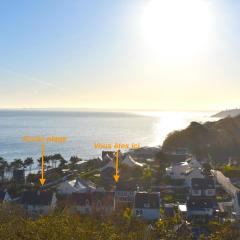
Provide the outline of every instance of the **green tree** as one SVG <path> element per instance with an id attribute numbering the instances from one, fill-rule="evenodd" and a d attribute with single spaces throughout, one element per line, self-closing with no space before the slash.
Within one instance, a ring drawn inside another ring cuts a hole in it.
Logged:
<path id="1" fill-rule="evenodd" d="M 170 240 L 192 240 L 193 238 L 191 234 L 191 232 L 186 223 L 182 221 L 179 215 L 177 215 L 173 218 L 166 219 L 162 220 L 159 220 L 156 224 L 156 232 L 159 239 Z"/>
<path id="2" fill-rule="evenodd" d="M 6 160 L 4 158 L 0 157 L 0 172 L 1 180 L 4 181 L 4 178 L 6 170 L 8 166 L 8 164 Z"/>
<path id="3" fill-rule="evenodd" d="M 11 166 L 14 170 L 18 169 L 22 169 L 24 166 L 23 161 L 20 159 L 15 159 L 13 160 L 15 161 L 11 162 Z"/>
<path id="4" fill-rule="evenodd" d="M 148 168 L 144 169 L 143 175 L 141 179 L 142 184 L 144 188 L 149 188 L 151 186 L 151 182 L 153 174 L 153 173 L 150 167 L 146 167 Z"/>
<path id="5" fill-rule="evenodd" d="M 228 221 L 227 221 L 222 224 L 221 224 L 217 222 L 210 222 L 208 226 L 210 230 L 212 233 L 209 237 L 208 239 L 211 240 L 220 240 L 218 239 L 225 240 L 234 239 L 239 240 L 240 238 L 240 234 L 239 223 L 235 223 Z"/>
<path id="6" fill-rule="evenodd" d="M 29 172 L 31 175 L 31 170 L 32 166 L 34 163 L 34 162 L 33 158 L 29 157 L 25 159 L 23 163 L 24 167 L 25 168 L 29 167 Z"/>
<path id="7" fill-rule="evenodd" d="M 74 165 L 83 160 L 77 156 L 71 156 L 70 160 L 69 160 L 72 166 L 73 165 Z"/>
<path id="8" fill-rule="evenodd" d="M 154 164 L 158 174 L 157 179 L 158 181 L 162 180 L 162 179 L 165 175 L 166 171 L 166 167 L 169 166 L 169 161 L 166 155 L 163 151 L 160 150 L 156 155 L 154 159 Z"/>
<path id="9" fill-rule="evenodd" d="M 59 163 L 58 166 L 61 162 L 62 164 L 65 163 L 65 159 L 63 158 L 61 154 L 55 154 L 50 156 L 50 160 L 52 161 L 52 165 L 55 169 L 57 167 L 57 163 Z"/>

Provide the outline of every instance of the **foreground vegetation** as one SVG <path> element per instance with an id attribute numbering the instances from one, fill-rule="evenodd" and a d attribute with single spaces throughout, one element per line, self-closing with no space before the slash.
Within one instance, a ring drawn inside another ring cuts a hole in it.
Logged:
<path id="1" fill-rule="evenodd" d="M 122 212 L 111 216 L 103 218 L 97 215 L 91 216 L 81 216 L 77 214 L 71 214 L 66 210 L 63 212 L 56 212 L 47 216 L 42 216 L 35 220 L 24 216 L 23 212 L 17 208 L 8 208 L 0 211 L 0 239 L 17 240 L 60 240 L 72 240 L 70 239 L 79 240 L 154 240 L 158 239 L 171 240 L 188 240 L 193 239 L 189 226 L 182 222 L 177 215 L 175 218 L 159 220 L 158 222 L 150 224 L 132 217 L 130 209 L 126 209 Z M 229 222 L 223 224 L 215 223 L 211 223 L 204 227 L 211 233 L 208 237 L 204 236 L 201 239 L 219 240 L 240 239 L 240 232 L 239 227 Z"/>

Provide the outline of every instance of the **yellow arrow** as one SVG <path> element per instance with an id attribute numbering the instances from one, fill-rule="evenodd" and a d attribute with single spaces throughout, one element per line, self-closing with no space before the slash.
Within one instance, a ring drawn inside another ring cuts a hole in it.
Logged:
<path id="1" fill-rule="evenodd" d="M 116 172 L 114 176 L 113 175 L 115 182 L 118 182 L 119 181 L 119 177 L 120 177 L 118 173 L 118 162 L 119 158 L 118 160 L 119 156 L 119 152 L 117 150 L 116 153 Z"/>
<path id="2" fill-rule="evenodd" d="M 42 168 L 41 177 L 39 180 L 42 186 L 43 184 L 44 186 L 46 179 L 44 177 L 44 142 L 42 142 L 42 166 L 41 164 Z"/>

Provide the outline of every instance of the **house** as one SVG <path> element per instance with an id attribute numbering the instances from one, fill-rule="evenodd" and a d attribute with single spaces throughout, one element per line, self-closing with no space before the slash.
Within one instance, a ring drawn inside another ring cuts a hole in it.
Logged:
<path id="1" fill-rule="evenodd" d="M 116 172 L 114 168 L 112 167 L 109 167 L 105 168 L 101 171 L 100 176 L 100 180 L 103 186 L 104 185 L 105 187 L 110 186 L 111 186 L 112 183 L 114 183 L 114 179 L 113 176 L 115 173 Z"/>
<path id="2" fill-rule="evenodd" d="M 99 213 L 97 214 L 108 216 L 106 215 L 110 215 L 115 209 L 115 203 L 114 192 L 97 192 L 97 191 L 92 193 L 92 212 Z"/>
<path id="3" fill-rule="evenodd" d="M 187 169 L 187 170 L 185 174 L 186 178 L 185 177 L 185 182 L 187 186 L 191 187 L 191 183 L 192 179 L 196 178 L 200 179 L 201 177 L 202 179 L 205 178 L 205 177 L 202 172 L 202 169 L 200 168 L 191 168 Z"/>
<path id="4" fill-rule="evenodd" d="M 135 196 L 133 212 L 133 215 L 140 217 L 147 220 L 156 220 L 160 218 L 160 193 L 153 193 L 141 192 L 137 192 Z"/>
<path id="5" fill-rule="evenodd" d="M 190 194 L 191 196 L 200 197 L 204 197 L 202 196 L 209 197 L 215 197 L 216 194 L 215 185 L 213 178 L 192 178 L 191 181 Z"/>
<path id="6" fill-rule="evenodd" d="M 189 164 L 186 160 L 185 162 L 176 163 L 171 165 L 170 167 L 166 168 L 166 174 L 172 178 L 173 179 L 184 179 L 185 181 L 185 174 L 189 166 Z"/>
<path id="7" fill-rule="evenodd" d="M 191 184 L 191 180 L 194 178 L 205 178 L 205 176 L 204 176 L 202 171 L 202 167 L 201 163 L 197 160 L 195 156 L 193 156 L 188 160 L 187 160 L 189 164 L 189 166 L 185 173 L 186 179 L 186 183 L 190 188 Z"/>
<path id="8" fill-rule="evenodd" d="M 121 180 L 116 184 L 115 193 L 115 202 L 116 206 L 120 207 L 123 206 L 127 206 L 132 208 L 134 203 L 134 199 L 137 188 L 138 187 L 134 186 L 128 182 L 124 182 Z"/>
<path id="9" fill-rule="evenodd" d="M 32 216 L 41 214 L 42 215 L 46 215 L 56 208 L 57 200 L 56 195 L 54 192 L 50 191 L 25 191 L 22 196 L 21 199 L 21 204 L 28 214 L 32 215 L 34 215 Z"/>
<path id="10" fill-rule="evenodd" d="M 99 170 L 102 172 L 105 171 L 107 169 L 112 168 L 110 169 L 115 169 L 115 162 L 113 160 L 109 160 L 107 164 Z"/>
<path id="11" fill-rule="evenodd" d="M 69 181 L 65 181 L 59 184 L 57 188 L 57 192 L 62 195 L 70 195 L 75 192 L 91 192 L 96 190 L 96 188 L 95 184 L 90 181 L 85 180 L 81 179 L 79 177 L 74 180 Z"/>
<path id="12" fill-rule="evenodd" d="M 72 202 L 71 209 L 72 211 L 77 212 L 83 214 L 90 214 L 92 211 L 92 196 L 90 192 L 81 193 L 77 192 L 73 192 L 75 193 L 72 193 L 72 199 L 71 197 Z"/>
<path id="13" fill-rule="evenodd" d="M 134 160 L 132 156 L 129 154 L 127 154 L 124 159 L 123 158 L 122 164 L 124 164 L 129 167 L 131 168 L 134 167 L 142 167 L 145 165 Z"/>
<path id="14" fill-rule="evenodd" d="M 213 217 L 215 210 L 215 204 L 213 199 L 209 198 L 190 197 L 187 201 L 187 205 L 186 203 L 187 209 L 187 217 L 192 219 L 193 218 L 197 218 L 208 219 L 212 217 Z"/>
<path id="15" fill-rule="evenodd" d="M 113 180 L 113 176 L 115 172 L 115 163 L 114 161 L 115 157 L 115 153 L 114 151 L 114 156 L 113 158 L 108 156 L 108 153 L 105 157 L 105 161 L 106 163 L 100 170 L 99 168 L 102 184 L 103 182 L 105 186 L 106 185 L 113 183 L 114 179 Z"/>
<path id="16" fill-rule="evenodd" d="M 172 178 L 174 180 L 179 180 L 184 181 L 186 185 L 190 186 L 191 180 L 193 178 L 204 178 L 203 174 L 202 173 L 202 167 L 200 163 L 198 161 L 195 156 L 189 157 L 186 161 L 178 163 L 173 163 L 170 167 L 166 168 L 166 174 Z"/>
<path id="17" fill-rule="evenodd" d="M 175 212 L 174 207 L 176 207 L 172 204 L 164 204 L 164 217 L 170 218 L 168 217 L 174 217 L 175 216 Z"/>
<path id="18" fill-rule="evenodd" d="M 77 212 L 81 214 L 86 214 L 97 213 L 103 215 L 109 215 L 114 211 L 115 207 L 114 192 L 95 192 L 89 193 L 91 192 L 80 193 L 76 193 L 76 192 L 72 194 L 71 209 L 72 211 Z"/>
<path id="19" fill-rule="evenodd" d="M 11 201 L 12 199 L 9 194 L 5 189 L 5 191 L 1 190 L 0 191 L 0 204 L 3 205 L 6 203 Z"/>
<path id="20" fill-rule="evenodd" d="M 232 204 L 233 202 L 232 206 L 233 204 L 233 209 L 236 213 L 236 216 L 239 220 L 240 218 L 240 191 L 238 190 L 237 190 L 234 195 L 233 197 Z"/>
<path id="21" fill-rule="evenodd" d="M 116 152 L 114 151 L 102 151 L 102 161 L 106 161 L 114 159 L 115 157 Z"/>

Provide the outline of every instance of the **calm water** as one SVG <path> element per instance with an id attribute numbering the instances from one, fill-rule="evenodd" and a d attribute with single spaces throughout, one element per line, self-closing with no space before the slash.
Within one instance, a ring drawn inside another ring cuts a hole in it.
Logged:
<path id="1" fill-rule="evenodd" d="M 38 159 L 41 155 L 41 148 L 40 144 L 26 143 L 22 142 L 22 137 L 28 135 L 33 136 L 37 135 L 46 136 L 68 136 L 68 142 L 64 144 L 56 144 L 50 143 L 46 145 L 45 150 L 47 154 L 61 153 L 67 160 L 72 155 L 77 155 L 82 158 L 86 159 L 100 155 L 101 150 L 94 149 L 94 143 L 139 143 L 143 146 L 148 146 L 161 145 L 168 133 L 174 130 L 185 128 L 191 121 L 199 121 L 203 122 L 211 120 L 209 117 L 213 114 L 209 112 L 130 112 L 126 113 L 114 112 L 84 112 L 50 111 L 30 111 L 22 110 L 14 111 L 0 110 L 0 156 L 10 161 L 15 158 L 25 158 L 28 156 Z"/>

